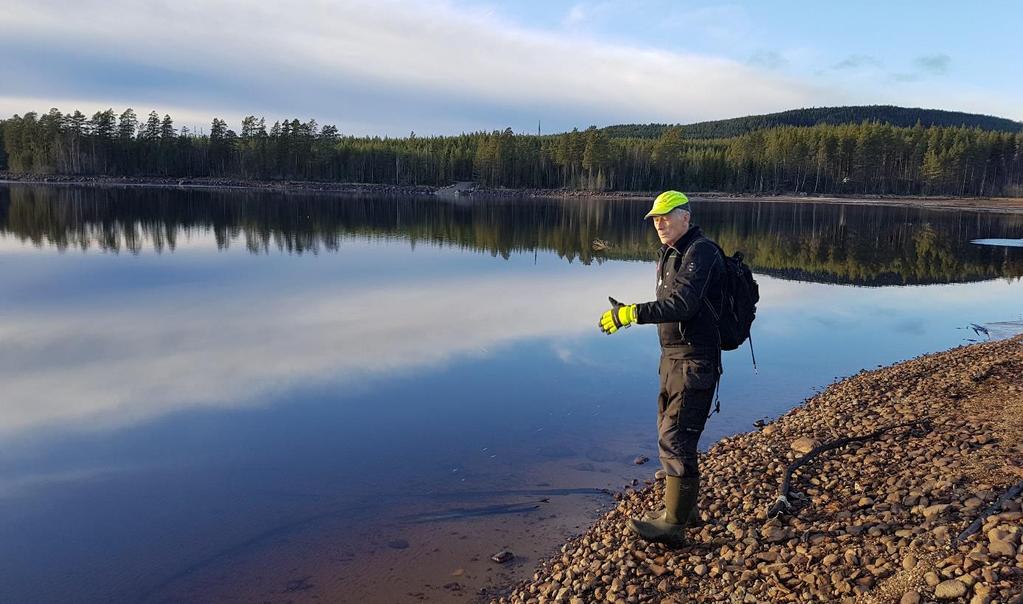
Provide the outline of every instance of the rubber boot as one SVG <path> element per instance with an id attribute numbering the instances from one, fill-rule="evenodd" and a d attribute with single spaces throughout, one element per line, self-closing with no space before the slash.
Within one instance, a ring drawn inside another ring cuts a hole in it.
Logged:
<path id="1" fill-rule="evenodd" d="M 697 501 L 699 489 L 699 477 L 684 478 L 673 476 L 666 476 L 664 493 L 665 513 L 663 517 L 652 520 L 630 519 L 629 524 L 630 529 L 641 538 L 647 541 L 664 543 L 670 546 L 677 546 L 685 544 L 685 532 L 686 524 L 678 519 L 688 519 L 688 518 Z"/>
<path id="2" fill-rule="evenodd" d="M 707 525 L 700 514 L 698 506 L 694 506 L 691 511 L 685 524 L 687 528 L 700 528 Z M 644 512 L 642 520 L 647 521 L 662 519 L 666 512 L 666 507 L 662 507 Z"/>
<path id="3" fill-rule="evenodd" d="M 694 504 L 685 523 L 686 528 L 699 528 L 707 524 L 702 518 L 699 511 L 698 505 Z M 649 522 L 663 518 L 666 512 L 666 508 L 663 505 L 659 508 L 646 511 L 643 515 L 642 520 Z M 695 479 L 698 481 L 698 477 Z"/>

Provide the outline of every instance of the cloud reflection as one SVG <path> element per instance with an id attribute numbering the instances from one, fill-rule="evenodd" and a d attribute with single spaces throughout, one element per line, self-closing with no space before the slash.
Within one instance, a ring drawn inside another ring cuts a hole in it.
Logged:
<path id="1" fill-rule="evenodd" d="M 508 269 L 500 259 L 501 268 L 458 272 L 429 270 L 394 282 L 337 281 L 322 273 L 287 279 L 270 267 L 257 278 L 245 277 L 217 289 L 186 281 L 184 290 L 156 286 L 139 294 L 53 301 L 0 312 L 0 383 L 4 383 L 4 413 L 0 423 L 0 436 L 27 435 L 39 429 L 107 429 L 138 423 L 188 408 L 232 408 L 282 401 L 293 388 L 319 383 L 336 383 L 349 390 L 372 380 L 443 365 L 458 358 L 487 356 L 514 342 L 540 338 L 553 339 L 557 355 L 565 362 L 586 362 L 588 344 L 573 338 L 596 335 L 595 321 L 610 294 L 632 302 L 650 298 L 650 263 L 608 262 L 599 267 L 556 263 L 539 270 Z M 1003 280 L 972 284 L 874 289 L 790 281 L 758 275 L 762 297 L 755 332 L 763 337 L 833 338 L 818 325 L 841 325 L 843 333 L 877 329 L 907 332 L 907 316 L 936 312 L 918 307 L 924 298 L 934 310 L 992 308 L 993 300 L 1010 299 L 1020 286 Z M 29 272 L 53 282 L 67 278 L 62 269 L 50 275 L 28 265 Z M 13 250 L 0 239 L 5 256 Z M 969 320 L 986 321 L 988 317 L 970 315 Z M 997 315 L 989 320 L 1015 319 Z"/>
<path id="2" fill-rule="evenodd" d="M 612 282 L 616 291 L 637 294 L 648 290 L 649 273 L 631 262 L 605 268 L 598 280 L 591 271 L 579 270 L 549 276 L 494 274 L 488 277 L 419 280 L 407 286 L 310 285 L 301 291 L 288 290 L 255 299 L 242 292 L 215 292 L 120 302 L 105 299 L 88 307 L 36 309 L 0 316 L 0 383 L 4 384 L 5 401 L 0 436 L 47 426 L 73 425 L 77 428 L 109 428 L 138 422 L 181 409 L 203 406 L 229 407 L 258 404 L 299 385 L 332 380 L 347 383 L 445 363 L 457 356 L 483 356 L 503 345 L 531 338 L 555 338 L 593 332 Z"/>

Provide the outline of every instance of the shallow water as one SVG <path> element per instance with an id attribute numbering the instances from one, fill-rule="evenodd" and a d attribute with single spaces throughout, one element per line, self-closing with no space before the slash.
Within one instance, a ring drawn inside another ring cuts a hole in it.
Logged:
<path id="1" fill-rule="evenodd" d="M 595 326 L 609 294 L 625 302 L 652 295 L 655 241 L 641 202 L 617 200 L 438 201 L 233 192 L 0 185 L 0 401 L 0 602 L 371 599 L 468 599 L 469 587 L 495 585 L 527 574 L 537 557 L 593 518 L 611 500 L 600 490 L 652 475 L 656 465 L 635 466 L 637 454 L 656 458 L 654 424 L 658 348 L 654 329 L 640 326 L 607 338 Z M 746 348 L 726 355 L 720 414 L 709 420 L 703 445 L 783 413 L 839 376 L 984 338 L 1015 334 L 1023 318 L 1023 249 L 971 245 L 970 240 L 1023 238 L 1023 216 L 844 205 L 696 202 L 696 221 L 728 250 L 742 249 L 757 273 L 762 299 L 754 329 L 757 372 Z M 509 568 L 487 563 L 489 555 L 508 546 L 520 556 Z M 595 238 L 609 243 L 607 252 L 592 252 Z"/>

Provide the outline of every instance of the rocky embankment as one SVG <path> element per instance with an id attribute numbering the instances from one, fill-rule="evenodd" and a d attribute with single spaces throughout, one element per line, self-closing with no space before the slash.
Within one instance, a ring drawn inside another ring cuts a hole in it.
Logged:
<path id="1" fill-rule="evenodd" d="M 566 189 L 517 189 L 484 187 L 472 182 L 460 182 L 444 187 L 422 185 L 283 180 L 269 181 L 220 177 L 130 177 L 12 173 L 0 171 L 0 182 L 15 182 L 29 184 L 47 184 L 109 186 L 118 187 L 131 186 L 183 188 L 252 189 L 276 192 L 315 192 L 357 195 L 462 197 L 477 200 L 521 198 L 570 198 L 637 199 L 648 201 L 657 195 L 660 191 L 597 191 Z M 734 193 L 711 191 L 707 192 L 690 192 L 689 197 L 695 200 L 836 203 L 864 205 L 889 205 L 939 209 L 959 209 L 1008 213 L 1023 213 L 1023 198 L 990 198 L 872 195 L 809 195 L 802 193 L 769 192 L 761 193 Z"/>
<path id="2" fill-rule="evenodd" d="M 15 182 L 29 184 L 83 185 L 116 187 L 131 186 L 173 188 L 242 189 L 252 189 L 276 192 L 318 192 L 379 195 L 433 195 L 438 188 L 432 186 L 398 185 L 312 181 L 291 181 L 287 180 L 267 181 L 212 177 L 130 177 L 20 174 L 0 172 L 0 182 Z"/>
<path id="3" fill-rule="evenodd" d="M 562 547 L 561 554 L 543 563 L 531 580 L 497 602 L 808 602 L 922 602 L 1023 603 L 1022 495 L 1005 495 L 1023 480 L 1023 337 L 963 347 L 860 374 L 837 383 L 759 431 L 726 439 L 714 445 L 702 460 L 704 486 L 699 503 L 706 526 L 690 530 L 691 545 L 675 550 L 638 541 L 627 532 L 625 519 L 659 504 L 660 482 L 623 495 L 618 505 L 586 533 Z M 915 421 L 887 431 L 874 439 L 823 452 L 793 475 L 790 513 L 772 519 L 768 516 L 787 466 L 817 444 Z M 977 531 L 958 542 L 957 537 L 980 517 Z"/>

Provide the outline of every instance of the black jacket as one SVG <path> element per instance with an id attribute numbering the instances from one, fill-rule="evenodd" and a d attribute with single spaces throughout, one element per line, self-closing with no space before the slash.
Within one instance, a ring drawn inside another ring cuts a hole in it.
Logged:
<path id="1" fill-rule="evenodd" d="M 716 245 L 703 235 L 699 227 L 694 226 L 673 245 L 661 246 L 657 267 L 656 301 L 637 304 L 637 322 L 641 324 L 657 323 L 661 347 L 665 355 L 680 358 L 718 358 L 720 347 L 717 319 L 721 312 L 723 300 L 722 284 L 724 273 L 724 261 Z"/>

